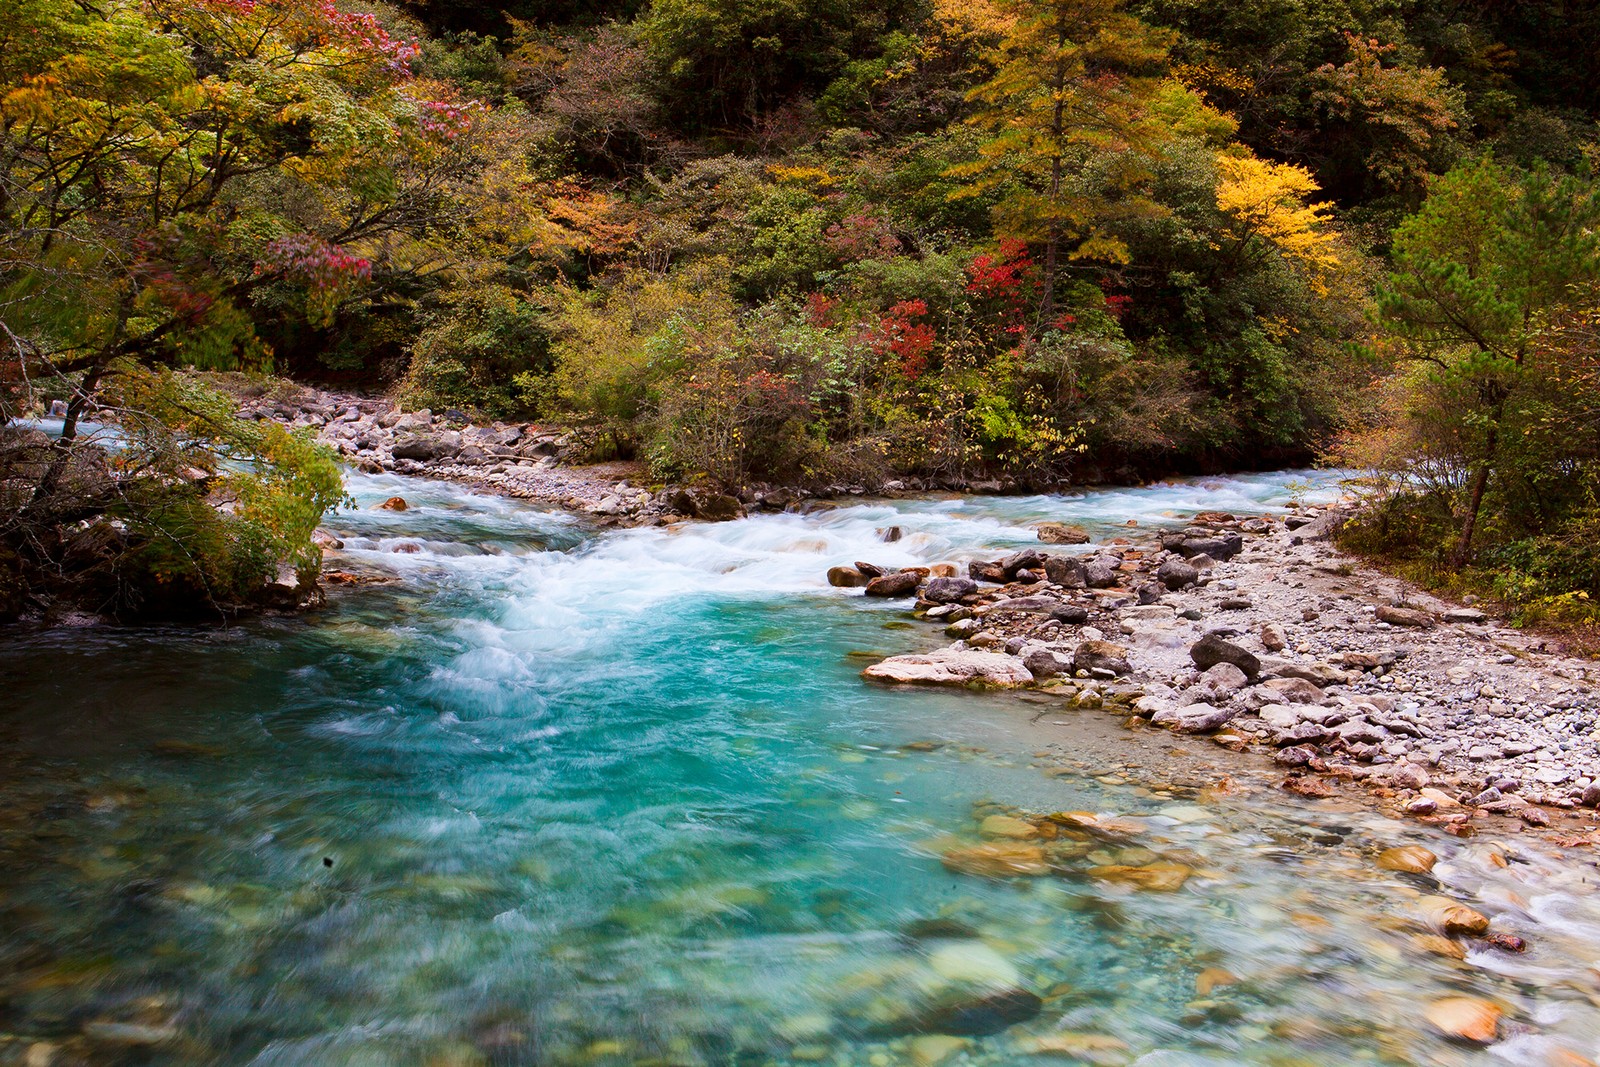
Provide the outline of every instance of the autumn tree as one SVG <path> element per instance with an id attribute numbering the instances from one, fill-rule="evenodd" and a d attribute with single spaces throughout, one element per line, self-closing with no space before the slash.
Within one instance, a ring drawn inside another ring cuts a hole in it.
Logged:
<path id="1" fill-rule="evenodd" d="M 69 399 L 62 433 L 46 459 L 31 458 L 16 470 L 31 487 L 12 532 L 40 555 L 51 553 L 51 529 L 113 513 L 140 538 L 186 546 L 174 559 L 202 560 L 206 546 L 257 544 L 268 554 L 297 560 L 330 493 L 317 455 L 228 425 L 217 404 L 194 398 L 168 372 L 181 367 L 265 369 L 274 354 L 256 327 L 272 313 L 311 325 L 326 323 L 351 299 L 376 300 L 448 273 L 480 242 L 479 219 L 491 216 L 474 191 L 486 168 L 481 131 L 490 121 L 480 106 L 414 74 L 419 44 L 370 15 L 315 0 L 215 0 L 82 5 L 61 0 L 18 0 L 0 27 L 0 320 L 16 379 L 32 386 Z M 262 484 L 281 499 L 267 511 L 285 518 L 280 540 L 258 538 L 243 519 L 206 525 L 218 538 L 200 537 L 196 507 L 224 456 L 256 461 Z M 74 475 L 94 450 L 77 448 L 76 424 L 97 405 L 152 444 L 151 461 L 128 464 L 125 452 L 105 479 Z M 308 483 L 289 467 L 321 472 Z M 192 561 L 187 574 L 204 576 L 208 567 Z"/>
<path id="2" fill-rule="evenodd" d="M 1000 194 L 994 213 L 997 232 L 1043 246 L 1039 323 L 1048 324 L 1054 317 L 1057 282 L 1063 259 L 1123 259 L 1126 252 L 1101 224 L 1108 218 L 1152 207 L 1136 187 L 1145 172 L 1143 159 L 1167 134 L 1150 109 L 1162 87 L 1163 64 L 1171 34 L 1152 29 L 1122 10 L 1121 0 L 1007 0 L 997 5 L 1012 20 L 991 58 L 995 73 L 968 94 L 976 110 L 968 121 L 984 135 L 976 159 L 952 171 L 970 182 L 961 195 Z M 1100 188 L 1087 188 L 1073 179 L 1088 157 L 1097 155 L 1103 174 Z M 1105 195 L 1105 184 L 1120 188 L 1115 198 Z"/>

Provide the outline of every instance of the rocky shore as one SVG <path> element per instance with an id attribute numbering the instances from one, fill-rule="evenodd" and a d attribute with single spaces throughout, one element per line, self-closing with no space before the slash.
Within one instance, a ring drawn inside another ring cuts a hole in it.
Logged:
<path id="1" fill-rule="evenodd" d="M 1131 725 L 1210 735 L 1222 747 L 1268 753 L 1284 770 L 1283 788 L 1310 797 L 1330 796 L 1356 783 L 1376 794 L 1386 808 L 1466 834 L 1488 819 L 1575 832 L 1592 829 L 1600 794 L 1600 739 L 1594 665 L 1547 652 L 1537 639 L 1499 624 L 1474 606 L 1448 604 L 1339 553 L 1327 540 L 1345 509 L 1305 509 L 1286 518 L 1201 514 L 1184 530 L 1152 536 L 1137 530 L 1072 554 L 1030 548 L 1000 559 L 891 572 L 864 563 L 829 574 L 835 585 L 862 585 L 867 596 L 916 597 L 914 615 L 957 640 L 931 652 L 894 656 L 864 670 L 866 679 L 885 684 L 976 685 L 1033 689 L 1068 710 L 1105 709 L 1128 715 Z M 1040 537 L 1059 543 L 1088 540 L 1077 532 L 1046 525 Z"/>
<path id="2" fill-rule="evenodd" d="M 273 419 L 292 427 L 309 429 L 357 470 L 450 480 L 482 491 L 556 506 L 585 515 L 602 526 L 665 525 L 686 520 L 727 521 L 757 510 L 782 511 L 816 495 L 793 487 L 754 488 L 734 495 L 697 487 L 671 486 L 652 490 L 637 484 L 643 477 L 641 466 L 627 462 L 586 463 L 582 438 L 568 429 L 501 421 L 475 423 L 461 411 L 405 410 L 392 399 L 325 391 L 280 380 L 269 386 L 254 380 L 218 382 L 239 399 L 238 416 L 251 419 Z M 934 485 L 894 482 L 879 488 L 890 493 L 937 488 L 987 492 L 1003 492 L 1008 486 L 996 481 Z M 822 495 L 865 495 L 867 486 L 841 485 Z"/>

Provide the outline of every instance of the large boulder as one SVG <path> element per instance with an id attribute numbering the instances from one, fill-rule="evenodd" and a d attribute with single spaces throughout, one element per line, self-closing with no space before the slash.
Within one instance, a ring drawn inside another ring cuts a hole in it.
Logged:
<path id="1" fill-rule="evenodd" d="M 1066 588 L 1084 588 L 1088 582 L 1084 564 L 1077 560 L 1060 556 L 1047 556 L 1042 564 L 1048 581 Z"/>
<path id="2" fill-rule="evenodd" d="M 922 580 L 921 576 L 915 569 L 884 574 L 871 579 L 864 588 L 866 596 L 893 598 L 909 596 L 915 593 Z"/>
<path id="3" fill-rule="evenodd" d="M 854 567 L 840 566 L 830 567 L 827 573 L 827 579 L 830 586 L 844 588 L 857 588 L 866 586 L 871 580 Z"/>
<path id="4" fill-rule="evenodd" d="M 999 562 L 1006 579 L 1015 578 L 1022 570 L 1037 571 L 1044 567 L 1045 555 L 1037 550 L 1029 548 L 1021 550 L 1006 557 Z"/>
<path id="5" fill-rule="evenodd" d="M 930 578 L 922 592 L 924 599 L 940 604 L 960 602 L 965 597 L 975 594 L 979 588 L 977 582 L 969 578 L 951 577 Z"/>
<path id="6" fill-rule="evenodd" d="M 1195 583 L 1199 577 L 1199 569 L 1180 558 L 1175 556 L 1167 558 L 1158 568 L 1155 576 L 1167 589 L 1175 591 Z"/>
<path id="7" fill-rule="evenodd" d="M 1185 557 L 1205 555 L 1216 561 L 1227 561 L 1239 553 L 1243 548 L 1242 536 L 1235 534 L 1213 537 L 1187 537 L 1176 545 L 1176 550 Z"/>
<path id="8" fill-rule="evenodd" d="M 1202 672 L 1220 663 L 1230 663 L 1241 670 L 1252 681 L 1259 675 L 1261 666 L 1257 657 L 1249 651 L 1214 632 L 1207 634 L 1190 648 L 1191 659 Z"/>
<path id="9" fill-rule="evenodd" d="M 398 438 L 392 448 L 393 458 L 425 462 L 446 457 L 456 451 L 448 447 L 448 442 L 440 435 L 410 434 Z"/>
<path id="10" fill-rule="evenodd" d="M 975 684 L 1006 688 L 1030 684 L 1034 679 L 1020 658 L 1002 653 L 951 646 L 928 653 L 891 657 L 862 671 L 864 678 L 885 683 L 952 686 Z"/>

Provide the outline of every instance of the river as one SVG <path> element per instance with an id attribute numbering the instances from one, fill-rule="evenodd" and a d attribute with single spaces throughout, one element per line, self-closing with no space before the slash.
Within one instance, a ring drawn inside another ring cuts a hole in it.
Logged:
<path id="1" fill-rule="evenodd" d="M 1033 542 L 1031 521 L 1075 521 L 1104 537 L 1130 519 L 1149 529 L 1209 508 L 1253 513 L 1339 492 L 1327 476 L 1295 472 L 1054 497 L 896 500 L 714 525 L 598 532 L 571 516 L 434 482 L 352 475 L 358 508 L 328 521 L 347 544 L 338 564 L 392 580 L 337 591 L 323 612 L 214 630 L 93 628 L 11 632 L 0 645 L 0 1063 L 209 1064 L 458 1067 L 506 1064 L 1028 1063 L 1249 1064 L 1580 1064 L 1600 1052 L 1600 909 L 1587 866 L 1539 844 L 1460 839 L 1341 801 L 1306 801 L 1275 790 L 1269 766 L 1035 696 L 885 691 L 858 678 L 871 656 L 931 644 L 935 635 L 890 605 L 825 586 L 826 567 L 861 559 L 896 565 L 974 557 Z M 992 881 L 945 870 L 942 852 L 977 840 L 978 819 L 1015 811 L 1085 810 L 1135 819 L 1137 843 L 1106 846 L 1084 866 L 1152 849 L 1190 871 L 1177 892 L 1142 892 L 1082 875 Z M 1436 894 L 1475 906 L 1532 943 L 1524 956 L 1465 942 L 1459 960 L 1418 918 Z M 1423 1020 L 1430 1002 L 1466 993 L 1506 1010 L 1501 1042 L 1484 1050 L 1446 1041 Z M 1441 858 L 1431 876 L 1378 870 L 1372 856 L 1398 844 L 1422 844 Z M 1004 1030 L 988 1019 L 1016 989 L 1040 998 L 1038 1014 Z M 412 504 L 402 513 L 372 507 L 393 494 Z"/>

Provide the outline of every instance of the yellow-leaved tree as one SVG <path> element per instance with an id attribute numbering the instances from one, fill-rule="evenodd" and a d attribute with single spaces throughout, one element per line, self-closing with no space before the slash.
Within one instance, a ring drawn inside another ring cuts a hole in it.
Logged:
<path id="1" fill-rule="evenodd" d="M 1330 205 L 1312 202 L 1320 188 L 1309 171 L 1302 167 L 1263 160 L 1236 145 L 1218 156 L 1217 206 L 1225 218 L 1219 250 L 1239 264 L 1277 250 L 1290 265 L 1308 276 L 1308 281 L 1319 294 L 1327 291 L 1327 277 L 1342 266 L 1339 235 L 1332 223 Z"/>

